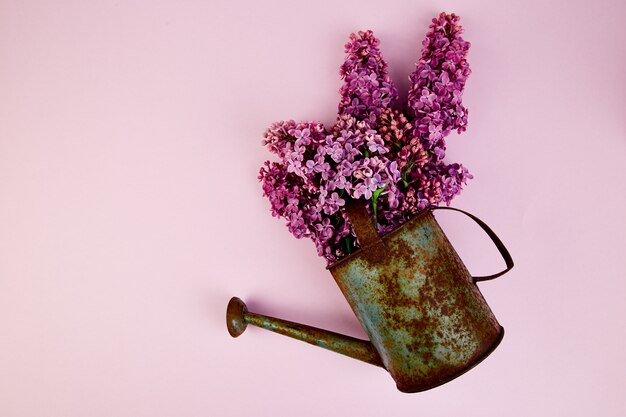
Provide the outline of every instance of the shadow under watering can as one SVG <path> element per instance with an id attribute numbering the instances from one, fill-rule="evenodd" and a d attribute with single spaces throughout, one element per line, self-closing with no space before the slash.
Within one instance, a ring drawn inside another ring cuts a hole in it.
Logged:
<path id="1" fill-rule="evenodd" d="M 307 342 L 384 368 L 391 374 L 399 390 L 405 392 L 417 392 L 430 389 L 454 379 L 478 364 L 496 348 L 502 339 L 504 332 L 478 289 L 476 282 L 493 279 L 509 271 L 513 266 L 513 260 L 502 242 L 486 224 L 476 217 L 464 211 L 448 207 L 436 207 L 423 210 L 407 222 L 384 236 L 379 238 L 364 204 L 352 201 L 347 205 L 346 211 L 362 248 L 328 267 L 335 280 L 369 337 L 368 341 L 305 325 L 249 312 L 241 299 L 234 297 L 229 302 L 226 315 L 228 331 L 234 337 L 241 335 L 249 324 Z M 496 274 L 482 277 L 472 277 L 433 216 L 432 211 L 444 209 L 460 212 L 474 220 L 491 238 L 506 262 L 506 269 Z"/>

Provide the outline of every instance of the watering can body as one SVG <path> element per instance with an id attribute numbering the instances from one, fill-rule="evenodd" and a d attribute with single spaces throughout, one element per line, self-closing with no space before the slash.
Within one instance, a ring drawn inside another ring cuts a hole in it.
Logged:
<path id="1" fill-rule="evenodd" d="M 450 243 L 434 217 L 431 209 L 424 210 L 400 227 L 379 238 L 363 205 L 352 205 L 346 210 L 360 243 L 361 249 L 329 266 L 329 270 L 369 337 L 369 341 L 355 339 L 332 332 L 248 312 L 242 301 L 233 297 L 227 310 L 227 325 L 232 336 L 239 336 L 248 323 L 306 341 L 385 368 L 391 374 L 401 392 L 416 392 L 426 390 L 450 381 L 473 367 L 491 353 L 500 342 L 504 332 L 477 287 L 477 281 L 495 278 L 513 267 L 512 259 L 497 236 L 481 221 L 468 213 L 491 237 L 507 263 L 507 269 L 493 276 L 473 278 Z"/>

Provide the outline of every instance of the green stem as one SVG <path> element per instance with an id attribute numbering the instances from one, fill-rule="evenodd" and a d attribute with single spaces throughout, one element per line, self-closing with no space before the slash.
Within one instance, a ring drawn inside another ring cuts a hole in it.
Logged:
<path id="1" fill-rule="evenodd" d="M 387 184 L 383 185 L 385 186 L 379 188 L 375 191 L 373 192 L 372 197 L 372 205 L 374 220 L 374 226 L 376 230 L 377 228 L 377 200 L 380 195 L 385 188 L 386 188 Z"/>
<path id="2" fill-rule="evenodd" d="M 410 161 L 403 169 L 401 175 L 404 187 L 407 188 L 410 184 L 411 183 L 407 181 L 407 175 L 410 170 L 414 164 L 414 161 Z"/>

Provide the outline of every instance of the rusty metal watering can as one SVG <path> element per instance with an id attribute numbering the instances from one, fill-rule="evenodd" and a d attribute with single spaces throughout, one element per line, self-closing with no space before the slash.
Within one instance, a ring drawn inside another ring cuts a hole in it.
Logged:
<path id="1" fill-rule="evenodd" d="M 437 207 L 423 210 L 403 225 L 382 237 L 378 235 L 363 203 L 349 202 L 346 210 L 357 236 L 361 249 L 327 267 L 370 338 L 366 341 L 301 324 L 249 312 L 240 298 L 232 297 L 227 308 L 227 328 L 232 337 L 238 337 L 250 324 L 307 342 L 384 368 L 391 374 L 399 390 L 405 392 L 417 392 L 430 389 L 454 379 L 478 364 L 496 348 L 502 339 L 504 332 L 478 289 L 476 282 L 493 279 L 509 271 L 513 266 L 513 260 L 501 241 L 487 225 L 476 217 L 462 210 L 446 207 Z M 431 213 L 440 209 L 453 210 L 469 216 L 488 234 L 506 262 L 506 269 L 496 274 L 482 277 L 472 277 Z"/>

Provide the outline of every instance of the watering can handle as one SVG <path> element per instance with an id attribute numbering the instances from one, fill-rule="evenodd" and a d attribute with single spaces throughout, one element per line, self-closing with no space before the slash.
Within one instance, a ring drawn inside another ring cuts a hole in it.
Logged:
<path id="1" fill-rule="evenodd" d="M 473 281 L 476 282 L 490 280 L 498 277 L 504 274 L 513 268 L 514 264 L 512 257 L 502 242 L 489 226 L 475 216 L 469 213 L 459 209 L 450 207 L 433 207 L 430 211 L 439 210 L 451 210 L 463 213 L 476 222 L 487 234 L 491 239 L 499 251 L 506 263 L 506 269 L 493 275 L 473 277 Z"/>

